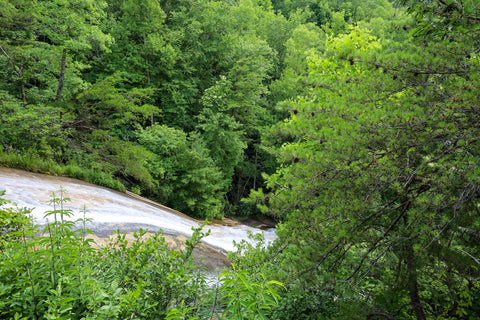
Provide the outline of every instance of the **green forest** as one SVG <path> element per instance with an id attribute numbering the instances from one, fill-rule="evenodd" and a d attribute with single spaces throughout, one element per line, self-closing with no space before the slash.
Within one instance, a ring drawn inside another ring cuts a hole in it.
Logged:
<path id="1" fill-rule="evenodd" d="M 62 205 L 66 199 L 52 198 L 51 221 L 39 236 L 25 209 L 0 208 L 0 319 L 379 319 L 480 319 L 480 311 L 480 7 L 479 1 L 471 0 L 0 0 L 0 166 L 76 178 L 122 191 L 129 190 L 201 220 L 266 216 L 276 222 L 278 240 L 266 248 L 260 236 L 255 246 L 243 241 L 229 257 L 233 264 L 213 286 L 195 267 L 190 252 L 206 233 L 198 228 L 183 251 L 168 251 L 160 233 L 146 240 L 141 230 L 132 246 L 120 235 L 107 247 L 93 250 L 85 236 L 87 229 L 75 229 Z"/>

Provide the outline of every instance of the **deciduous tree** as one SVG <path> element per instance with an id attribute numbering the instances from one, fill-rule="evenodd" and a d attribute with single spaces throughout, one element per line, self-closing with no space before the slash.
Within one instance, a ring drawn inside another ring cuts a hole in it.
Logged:
<path id="1" fill-rule="evenodd" d="M 137 133 L 140 144 L 155 154 L 155 157 L 149 160 L 146 166 L 156 181 L 156 187 L 150 191 L 151 195 L 163 203 L 192 216 L 203 218 L 210 218 L 221 217 L 223 177 L 222 173 L 209 155 L 208 151 L 200 140 L 190 140 L 184 131 L 163 125 L 154 125 L 145 129 L 140 129 Z"/>

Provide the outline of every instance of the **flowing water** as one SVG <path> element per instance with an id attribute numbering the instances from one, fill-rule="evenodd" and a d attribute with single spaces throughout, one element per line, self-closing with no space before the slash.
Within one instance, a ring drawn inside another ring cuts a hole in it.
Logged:
<path id="1" fill-rule="evenodd" d="M 161 229 L 164 234 L 188 237 L 192 235 L 192 227 L 197 228 L 200 222 L 173 210 L 135 195 L 122 193 L 74 179 L 32 173 L 24 171 L 4 168 L 0 168 L 0 190 L 6 190 L 4 198 L 15 203 L 20 207 L 33 208 L 32 213 L 39 224 L 45 223 L 45 212 L 54 208 L 49 202 L 54 191 L 59 196 L 58 190 L 63 187 L 66 191 L 63 196 L 71 199 L 65 203 L 64 208 L 72 210 L 71 220 L 79 219 L 84 217 L 83 208 L 86 208 L 86 217 L 94 220 L 88 227 L 100 236 L 107 236 L 114 230 L 127 232 L 143 228 L 154 232 Z M 212 247 L 225 251 L 235 250 L 234 241 L 248 240 L 248 232 L 256 233 L 264 232 L 266 243 L 273 241 L 276 237 L 274 230 L 264 231 L 240 224 L 226 225 L 220 223 L 206 226 L 203 230 L 210 230 L 210 235 L 203 239 L 204 243 Z"/>

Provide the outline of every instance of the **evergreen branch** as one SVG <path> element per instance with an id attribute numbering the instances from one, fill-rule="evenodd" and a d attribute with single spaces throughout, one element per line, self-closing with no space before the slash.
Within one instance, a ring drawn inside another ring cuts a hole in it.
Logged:
<path id="1" fill-rule="evenodd" d="M 478 264 L 480 265 L 480 260 L 476 258 L 472 255 L 469 253 L 465 251 L 460 248 L 457 248 L 457 249 L 471 258 Z"/>
<path id="2" fill-rule="evenodd" d="M 390 71 L 402 72 L 409 73 L 415 75 L 427 74 L 430 75 L 441 75 L 462 74 L 469 74 L 479 70 L 465 69 L 442 69 L 438 70 L 422 68 L 416 69 L 402 68 L 384 65 L 379 63 L 373 63 L 368 62 L 376 68 L 381 68 L 385 70 L 385 72 Z"/>
<path id="3" fill-rule="evenodd" d="M 17 67 L 13 59 L 13 57 L 12 59 L 4 49 L 3 46 L 0 45 L 0 48 L 1 50 L 7 58 L 8 58 L 14 69 L 18 74 L 20 77 L 21 75 L 21 69 Z"/>

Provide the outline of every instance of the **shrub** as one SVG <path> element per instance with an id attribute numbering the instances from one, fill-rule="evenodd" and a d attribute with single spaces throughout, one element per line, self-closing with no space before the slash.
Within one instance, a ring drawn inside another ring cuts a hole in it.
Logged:
<path id="1" fill-rule="evenodd" d="M 105 247 L 98 250 L 94 249 L 86 236 L 90 231 L 85 229 L 86 218 L 70 221 L 71 210 L 64 209 L 63 189 L 57 194 L 52 195 L 53 210 L 46 212 L 45 217 L 48 221 L 39 234 L 38 226 L 34 227 L 30 218 L 26 219 L 27 210 L 5 209 L 0 210 L 2 221 L 6 221 L 7 213 L 20 218 L 16 230 L 11 233 L 18 241 L 3 238 L 3 245 L 0 254 L 0 318 L 17 319 L 24 317 L 31 319 L 153 319 L 164 318 L 169 308 L 183 302 L 192 303 L 202 299 L 202 295 L 206 290 L 206 281 L 192 263 L 191 252 L 203 235 L 201 228 L 195 230 L 194 237 L 186 244 L 187 248 L 184 252 L 169 250 L 160 232 L 147 237 L 145 229 L 135 233 L 134 241 L 130 243 L 126 240 L 125 234 L 117 234 L 116 238 Z"/>

